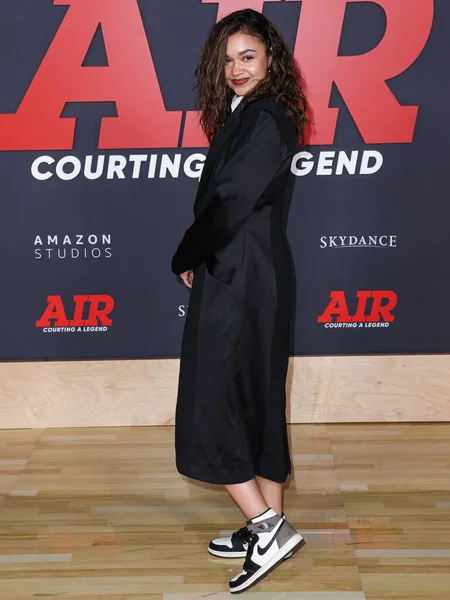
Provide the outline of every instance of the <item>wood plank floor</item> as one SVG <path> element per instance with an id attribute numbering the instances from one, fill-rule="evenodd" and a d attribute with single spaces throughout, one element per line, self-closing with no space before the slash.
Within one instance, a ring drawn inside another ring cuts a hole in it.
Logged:
<path id="1" fill-rule="evenodd" d="M 173 429 L 169 427 L 123 428 L 24 430 L 0 430 L 0 600 L 43 598 L 62 598 L 66 600 L 193 600 L 199 598 L 222 600 L 233 597 L 226 591 L 229 579 L 239 570 L 243 562 L 214 558 L 205 551 L 210 538 L 243 525 L 243 519 L 222 488 L 190 482 L 177 474 L 174 466 Z M 286 494 L 286 512 L 290 521 L 302 532 L 308 544 L 245 595 L 250 600 L 450 600 L 450 424 L 298 425 L 289 427 L 294 469 Z"/>

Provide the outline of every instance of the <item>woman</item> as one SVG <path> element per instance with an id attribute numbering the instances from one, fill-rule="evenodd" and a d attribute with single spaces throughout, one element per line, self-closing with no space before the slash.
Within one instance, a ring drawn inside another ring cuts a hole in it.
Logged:
<path id="1" fill-rule="evenodd" d="M 262 14 L 247 8 L 228 15 L 213 27 L 204 46 L 197 71 L 202 128 L 211 143 L 194 206 L 195 221 L 186 232 L 172 260 L 172 269 L 192 289 L 183 338 L 176 418 L 176 446 L 177 466 L 180 473 L 201 481 L 224 485 L 247 519 L 247 525 L 228 538 L 214 539 L 207 550 L 217 556 L 246 557 L 243 571 L 230 581 L 230 591 L 236 593 L 248 589 L 304 541 L 301 536 L 287 521 L 282 510 L 282 485 L 290 472 L 285 412 L 285 390 L 294 289 L 294 270 L 286 233 L 287 215 L 293 189 L 293 178 L 290 167 L 297 141 L 301 140 L 306 118 L 306 102 L 301 90 L 299 73 L 292 56 L 280 34 Z"/>

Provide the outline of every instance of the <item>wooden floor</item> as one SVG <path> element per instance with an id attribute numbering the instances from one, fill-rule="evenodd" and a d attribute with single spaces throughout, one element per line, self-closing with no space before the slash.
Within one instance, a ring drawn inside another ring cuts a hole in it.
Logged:
<path id="1" fill-rule="evenodd" d="M 0 431 L 0 600 L 42 598 L 61 598 L 65 600 L 192 600 L 198 598 L 221 600 L 233 597 L 226 592 L 228 581 L 242 567 L 242 562 L 209 557 L 205 549 L 210 538 L 243 525 L 243 518 L 221 488 L 200 485 L 181 478 L 174 469 L 173 428 L 121 428 Z M 294 472 L 286 493 L 286 512 L 290 521 L 302 532 L 308 545 L 242 597 L 251 600 L 346 600 L 405 599 L 450 600 L 450 424 L 298 426 L 290 427 Z"/>

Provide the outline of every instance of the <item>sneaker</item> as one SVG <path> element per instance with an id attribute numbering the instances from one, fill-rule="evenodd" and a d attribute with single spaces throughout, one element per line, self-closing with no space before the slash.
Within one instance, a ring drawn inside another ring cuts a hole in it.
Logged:
<path id="1" fill-rule="evenodd" d="M 247 522 L 247 528 L 250 533 L 246 558 L 241 572 L 230 581 L 229 588 L 230 593 L 239 593 L 246 590 L 258 582 L 281 562 L 287 554 L 305 543 L 302 536 L 281 516 L 271 509 Z"/>
<path id="2" fill-rule="evenodd" d="M 215 556 L 225 558 L 246 558 L 251 533 L 248 528 L 245 526 L 234 532 L 231 537 L 218 538 L 214 539 L 209 543 L 208 550 L 209 553 Z M 285 560 L 291 558 L 294 552 L 289 552 L 282 558 Z M 281 517 L 285 519 L 284 513 Z"/>

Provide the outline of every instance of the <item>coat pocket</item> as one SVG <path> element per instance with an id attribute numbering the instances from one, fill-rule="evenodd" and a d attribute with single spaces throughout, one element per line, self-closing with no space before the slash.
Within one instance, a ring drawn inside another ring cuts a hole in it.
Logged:
<path id="1" fill-rule="evenodd" d="M 229 267 L 216 259 L 207 261 L 209 266 L 205 268 L 206 276 L 203 283 L 197 343 L 197 353 L 198 369 L 199 377 L 209 377 L 223 379 L 229 378 L 233 370 L 234 359 L 242 325 L 243 307 L 239 292 L 238 277 L 235 267 Z M 234 276 L 234 285 L 230 284 Z"/>
<path id="2" fill-rule="evenodd" d="M 236 273 L 236 268 L 227 265 L 220 261 L 212 254 L 205 262 L 208 273 L 214 278 L 227 285 L 231 286 Z"/>

